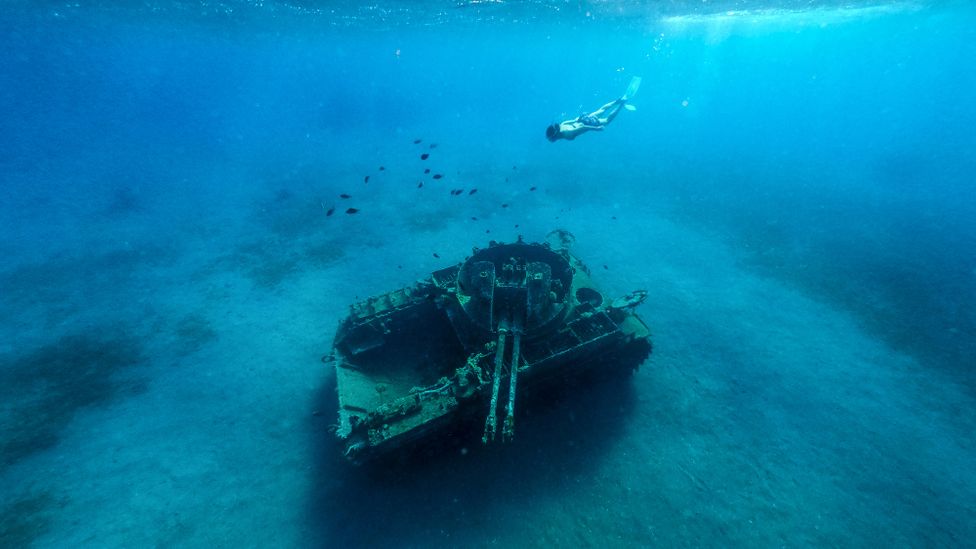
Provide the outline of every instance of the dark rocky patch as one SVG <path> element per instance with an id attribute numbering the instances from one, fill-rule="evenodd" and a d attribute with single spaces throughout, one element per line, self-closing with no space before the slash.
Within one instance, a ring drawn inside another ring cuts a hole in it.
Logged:
<path id="1" fill-rule="evenodd" d="M 300 238 L 319 231 L 325 221 L 322 202 L 317 199 L 295 199 L 286 203 L 258 204 L 253 217 L 255 224 L 264 227 L 269 232 L 277 236 L 289 239 Z"/>
<path id="2" fill-rule="evenodd" d="M 100 327 L 89 331 L 66 336 L 41 347 L 27 350 L 20 355 L 6 355 L 0 358 L 0 425 L 4 434 L 0 439 L 0 470 L 36 453 L 50 449 L 58 443 L 60 433 L 81 409 L 105 406 L 123 397 L 144 392 L 146 380 L 133 371 L 146 361 L 140 340 L 115 328 Z"/>
<path id="3" fill-rule="evenodd" d="M 431 232 L 436 232 L 444 230 L 449 224 L 452 218 L 457 215 L 456 210 L 446 205 L 435 209 L 418 212 L 413 212 L 403 219 L 406 229 L 412 233 Z"/>
<path id="4" fill-rule="evenodd" d="M 118 218 L 142 212 L 146 209 L 143 200 L 139 195 L 139 189 L 129 185 L 121 185 L 114 188 L 110 193 L 107 204 L 103 212 L 105 216 L 112 218 Z"/>
<path id="5" fill-rule="evenodd" d="M 269 290 L 275 289 L 287 279 L 307 269 L 319 269 L 329 266 L 345 256 L 347 242 L 339 238 L 318 236 L 292 239 L 271 238 L 249 242 L 239 245 L 234 252 L 220 258 L 210 267 L 210 271 L 226 269 L 239 270 L 259 287 Z"/>
<path id="6" fill-rule="evenodd" d="M 324 267 L 334 263 L 346 255 L 345 249 L 341 241 L 335 240 L 327 240 L 311 244 L 303 250 L 304 256 L 304 260 L 316 267 Z"/>
<path id="7" fill-rule="evenodd" d="M 200 314 L 195 313 L 184 316 L 177 324 L 174 331 L 179 338 L 183 348 L 183 352 L 188 354 L 196 351 L 214 341 L 218 338 L 218 333 L 213 328 L 209 320 Z"/>
<path id="8" fill-rule="evenodd" d="M 269 289 L 277 287 L 282 281 L 297 270 L 297 262 L 289 257 L 282 260 L 265 263 L 256 264 L 248 271 L 248 275 L 252 278 L 257 285 Z"/>
<path id="9" fill-rule="evenodd" d="M 0 547 L 30 547 L 34 541 L 46 533 L 50 527 L 50 521 L 49 516 L 56 502 L 48 493 L 33 494 L 8 502 L 0 503 Z"/>
<path id="10" fill-rule="evenodd" d="M 21 313 L 43 309 L 44 321 L 49 325 L 58 325 L 82 308 L 111 307 L 120 299 L 120 291 L 133 286 L 141 275 L 146 275 L 147 269 L 172 263 L 176 254 L 173 249 L 153 244 L 147 244 L 90 255 L 72 256 L 57 256 L 47 261 L 21 265 L 0 274 L 0 310 Z"/>
<path id="11" fill-rule="evenodd" d="M 725 185 L 706 188 L 705 183 L 667 190 L 677 197 L 669 215 L 682 222 L 702 227 L 741 251 L 743 266 L 797 287 L 813 298 L 853 313 L 865 330 L 926 365 L 945 371 L 976 392 L 976 380 L 969 365 L 976 350 L 976 339 L 964 336 L 976 330 L 976 292 L 972 282 L 976 264 L 968 250 L 976 249 L 976 238 L 971 230 L 972 208 L 964 200 L 957 211 L 933 198 L 928 204 L 916 195 L 910 200 L 896 192 L 882 199 L 855 188 L 839 190 L 825 182 L 811 181 L 783 186 L 774 181 L 752 180 L 750 194 L 739 191 L 746 182 L 732 179 Z M 927 217 L 926 211 L 940 211 L 939 217 Z"/>
<path id="12" fill-rule="evenodd" d="M 283 204 L 257 203 L 252 215 L 253 223 L 265 237 L 257 239 L 243 239 L 225 255 L 218 258 L 197 275 L 205 278 L 216 272 L 229 270 L 241 272 L 259 287 L 268 290 L 273 290 L 292 276 L 310 269 L 321 269 L 334 263 L 346 255 L 346 250 L 351 244 L 347 235 L 343 233 L 343 221 L 328 217 L 337 210 L 334 205 L 328 208 L 317 198 L 303 198 L 297 197 Z"/>
<path id="13" fill-rule="evenodd" d="M 275 194 L 275 202 L 279 203 L 288 201 L 294 198 L 294 193 L 290 190 L 286 188 L 280 188 Z"/>

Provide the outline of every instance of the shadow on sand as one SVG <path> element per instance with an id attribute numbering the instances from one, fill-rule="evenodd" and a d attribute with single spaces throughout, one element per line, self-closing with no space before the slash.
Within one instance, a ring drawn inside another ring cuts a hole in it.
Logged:
<path id="1" fill-rule="evenodd" d="M 591 380 L 544 394 L 523 395 L 514 443 L 482 446 L 479 425 L 427 453 L 420 451 L 398 462 L 356 467 L 345 462 L 340 448 L 328 427 L 337 404 L 333 377 L 320 388 L 314 406 L 325 412 L 314 429 L 315 482 L 310 489 L 307 516 L 310 545 L 340 547 L 410 546 L 437 543 L 468 545 L 493 538 L 504 524 L 532 508 L 533 502 L 559 495 L 568 485 L 599 464 L 608 445 L 619 436 L 634 409 L 636 400 L 631 376 L 625 375 L 595 383 Z"/>

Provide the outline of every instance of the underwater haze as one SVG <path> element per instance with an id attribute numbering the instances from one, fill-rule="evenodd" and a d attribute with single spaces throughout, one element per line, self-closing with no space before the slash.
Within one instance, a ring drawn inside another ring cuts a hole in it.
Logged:
<path id="1" fill-rule="evenodd" d="M 968 1 L 411 1 L 71 2 L 11 0 L 0 8 L 0 349 L 0 547 L 553 547 L 728 546 L 964 547 L 976 540 L 976 142 L 976 10 Z M 423 463 L 383 470 L 348 465 L 330 428 L 336 421 L 335 373 L 321 362 L 350 303 L 412 283 L 494 241 L 542 241 L 556 228 L 575 235 L 575 251 L 610 295 L 645 289 L 650 297 L 638 310 L 653 332 L 654 354 L 634 375 L 524 405 L 514 443 L 448 451 Z M 639 92 L 605 129 L 550 143 L 545 127 L 590 112 L 621 95 L 634 75 L 643 77 Z"/>

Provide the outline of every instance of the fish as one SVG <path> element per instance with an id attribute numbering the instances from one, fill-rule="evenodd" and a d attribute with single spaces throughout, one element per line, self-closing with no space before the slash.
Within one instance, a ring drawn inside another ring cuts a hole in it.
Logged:
<path id="1" fill-rule="evenodd" d="M 616 220 L 617 218 L 616 216 L 612 216 L 612 220 Z"/>
<path id="2" fill-rule="evenodd" d="M 476 188 L 469 190 L 468 194 L 471 195 L 475 194 L 477 191 L 477 189 Z"/>
<path id="3" fill-rule="evenodd" d="M 435 252 L 434 254 L 433 252 L 433 257 L 438 258 L 440 258 L 439 254 Z"/>
<path id="4" fill-rule="evenodd" d="M 335 210 L 335 206 L 331 206 L 326 212 L 326 216 L 332 216 Z"/>
<path id="5" fill-rule="evenodd" d="M 536 191 L 537 187 L 533 186 L 531 187 L 530 187 L 529 191 L 532 192 Z"/>
<path id="6" fill-rule="evenodd" d="M 515 224 L 514 227 L 515 228 L 519 228 L 519 224 Z"/>
<path id="7" fill-rule="evenodd" d="M 418 144 L 422 142 L 422 139 L 416 139 L 412 142 L 415 144 Z"/>
<path id="8" fill-rule="evenodd" d="M 506 203 L 504 203 L 500 206 L 503 208 L 506 208 L 510 205 Z"/>
<path id="9" fill-rule="evenodd" d="M 368 174 L 364 179 L 364 184 L 368 184 L 370 177 Z"/>
<path id="10" fill-rule="evenodd" d="M 427 160 L 425 159 L 429 158 L 429 154 L 428 153 L 424 153 L 420 155 L 420 159 L 423 160 Z"/>
<path id="11" fill-rule="evenodd" d="M 608 270 L 608 266 L 605 264 L 604 263 L 603 268 L 606 270 Z"/>
<path id="12" fill-rule="evenodd" d="M 349 208 L 346 210 L 346 214 L 355 214 L 359 212 L 360 210 L 356 208 Z"/>
<path id="13" fill-rule="evenodd" d="M 440 179 L 444 176 L 441 174 L 435 174 L 431 177 L 436 180 L 436 179 Z"/>
<path id="14" fill-rule="evenodd" d="M 428 168 L 427 167 L 424 171 L 424 174 L 429 174 L 431 170 Z"/>
<path id="15" fill-rule="evenodd" d="M 379 170 L 382 171 L 386 170 L 385 169 L 385 167 L 381 165 L 380 167 L 379 165 Z"/>
<path id="16" fill-rule="evenodd" d="M 473 221 L 477 221 L 479 219 L 476 217 L 471 217 L 472 222 Z"/>
<path id="17" fill-rule="evenodd" d="M 451 195 L 457 196 L 458 195 L 462 194 L 464 190 L 462 189 L 455 189 L 451 190 Z"/>
<path id="18" fill-rule="evenodd" d="M 351 195 L 344 193 L 340 194 L 339 197 L 343 199 L 347 199 L 351 198 Z"/>
<path id="19" fill-rule="evenodd" d="M 423 186 L 423 182 L 421 181 L 422 182 L 418 182 L 417 187 L 418 188 L 422 188 Z"/>
<path id="20" fill-rule="evenodd" d="M 437 148 L 438 144 L 436 143 L 431 143 L 429 146 L 430 150 L 431 149 Z"/>

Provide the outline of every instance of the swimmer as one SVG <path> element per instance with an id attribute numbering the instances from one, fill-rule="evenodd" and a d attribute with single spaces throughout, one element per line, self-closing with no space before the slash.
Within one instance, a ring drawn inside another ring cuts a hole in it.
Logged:
<path id="1" fill-rule="evenodd" d="M 591 113 L 583 114 L 576 118 L 549 125 L 546 130 L 546 136 L 549 141 L 554 142 L 560 139 L 572 140 L 583 133 L 590 131 L 600 131 L 615 118 L 622 108 L 630 110 L 636 110 L 633 106 L 625 103 L 637 92 L 642 78 L 634 76 L 631 81 L 624 96 L 608 103 Z"/>

